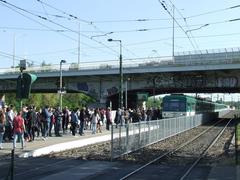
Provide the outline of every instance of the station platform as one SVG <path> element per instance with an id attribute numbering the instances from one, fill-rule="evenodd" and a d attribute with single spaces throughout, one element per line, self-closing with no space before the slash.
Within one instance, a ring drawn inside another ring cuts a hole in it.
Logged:
<path id="1" fill-rule="evenodd" d="M 92 130 L 85 130 L 83 136 L 80 136 L 77 132 L 75 136 L 74 136 L 69 132 L 65 134 L 60 137 L 57 137 L 53 135 L 52 137 L 47 137 L 45 140 L 41 137 L 36 137 L 34 141 L 30 142 L 25 142 L 25 146 L 24 149 L 21 149 L 21 143 L 19 142 L 18 141 L 17 146 L 15 149 L 15 155 L 16 155 L 23 158 L 32 157 L 37 157 L 51 153 L 56 152 L 58 152 L 66 150 L 80 147 L 84 146 L 101 142 L 107 141 L 111 139 L 111 132 L 103 129 L 102 133 L 92 134 Z M 11 154 L 11 152 L 13 148 L 13 142 L 7 142 L 3 143 L 3 149 L 0 150 L 0 157 L 2 156 Z"/>

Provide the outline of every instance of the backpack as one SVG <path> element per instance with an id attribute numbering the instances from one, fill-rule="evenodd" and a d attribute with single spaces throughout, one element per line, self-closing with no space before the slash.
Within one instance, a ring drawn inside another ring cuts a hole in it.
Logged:
<path id="1" fill-rule="evenodd" d="M 42 109 L 41 116 L 43 119 L 44 120 L 48 119 L 47 118 L 46 109 Z"/>
<path id="2" fill-rule="evenodd" d="M 24 123 L 22 118 L 17 116 L 16 116 L 14 120 L 14 128 L 15 132 L 23 132 L 24 130 Z"/>

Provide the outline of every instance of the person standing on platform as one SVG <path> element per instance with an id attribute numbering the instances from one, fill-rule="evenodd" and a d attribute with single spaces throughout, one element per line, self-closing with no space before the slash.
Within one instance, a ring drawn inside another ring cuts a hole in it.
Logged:
<path id="1" fill-rule="evenodd" d="M 14 116 L 13 107 L 11 104 L 10 107 L 7 107 L 5 115 L 6 119 L 5 128 L 4 140 L 6 141 L 6 137 L 7 138 L 9 142 L 13 139 L 13 121 L 15 114 Z"/>
<path id="2" fill-rule="evenodd" d="M 24 119 L 22 117 L 22 111 L 20 111 L 15 117 L 13 121 L 13 129 L 14 137 L 13 146 L 14 150 L 16 147 L 16 143 L 18 138 L 19 138 L 21 143 L 22 149 L 24 149 L 24 134 L 25 128 Z"/>
<path id="3" fill-rule="evenodd" d="M 79 119 L 78 118 L 77 113 L 78 109 L 77 108 L 75 109 L 71 112 L 71 126 L 70 130 L 72 131 L 72 135 L 75 136 L 76 130 L 76 128 L 78 124 Z"/>
<path id="4" fill-rule="evenodd" d="M 49 106 L 47 106 L 43 109 L 42 114 L 43 112 L 43 139 L 44 141 L 49 134 L 49 131 L 51 118 L 50 118 L 52 114 L 50 110 Z"/>
<path id="5" fill-rule="evenodd" d="M 86 116 L 85 112 L 85 108 L 83 108 L 80 110 L 79 121 L 80 119 L 79 133 L 81 136 L 84 135 L 84 131 L 83 133 L 85 121 Z"/>
<path id="6" fill-rule="evenodd" d="M 91 119 L 91 114 L 89 109 L 88 106 L 85 110 L 85 123 L 84 128 L 86 131 L 89 127 L 90 129 Z"/>
<path id="7" fill-rule="evenodd" d="M 68 107 L 65 107 L 63 110 L 62 124 L 63 134 L 65 134 L 66 133 L 68 129 L 69 119 L 70 119 L 69 116 L 69 112 Z"/>
<path id="8" fill-rule="evenodd" d="M 99 114 L 100 118 L 97 123 L 97 133 L 100 133 L 98 132 L 102 133 L 102 127 L 105 121 L 106 117 L 105 111 L 103 108 L 99 110 Z"/>
<path id="9" fill-rule="evenodd" d="M 30 132 L 30 137 L 31 141 L 34 141 L 35 137 L 35 132 L 36 132 L 38 128 L 36 127 L 38 127 L 37 122 L 38 124 L 37 119 L 36 107 L 35 106 L 31 106 L 30 117 L 30 122 L 31 126 L 29 127 L 31 127 Z"/>
<path id="10" fill-rule="evenodd" d="M 93 114 L 92 115 L 91 119 L 92 127 L 92 134 L 96 134 L 96 132 L 97 124 L 100 119 L 100 117 L 97 109 L 95 109 Z"/>
<path id="11" fill-rule="evenodd" d="M 109 130 L 110 130 L 110 126 L 112 123 L 112 118 L 111 109 L 109 108 L 107 108 L 106 113 L 106 129 Z"/>
<path id="12" fill-rule="evenodd" d="M 35 107 L 33 106 L 29 106 L 28 109 L 26 117 L 26 121 L 24 121 L 28 123 L 25 123 L 26 128 L 27 130 L 28 140 L 29 142 L 34 141 L 35 135 L 35 124 L 37 117 L 35 116 L 37 116 L 35 111 Z"/>
<path id="13" fill-rule="evenodd" d="M 3 137 L 5 129 L 5 114 L 4 109 L 0 109 L 0 149 L 3 149 L 2 142 L 3 144 Z"/>
<path id="14" fill-rule="evenodd" d="M 129 124 L 130 120 L 130 114 L 129 109 L 126 108 L 124 111 L 124 114 L 125 126 L 128 124 Z"/>
<path id="15" fill-rule="evenodd" d="M 55 113 L 56 109 L 54 108 L 52 109 L 51 110 L 50 123 L 48 132 L 49 132 L 48 136 L 51 137 L 52 137 L 52 130 L 54 127 L 55 136 L 56 134 L 56 120 Z"/>
<path id="16" fill-rule="evenodd" d="M 62 135 L 61 136 L 60 131 L 62 127 L 62 117 L 63 115 L 61 111 L 60 107 L 57 107 L 54 114 L 55 118 L 55 134 L 57 137 L 61 137 Z"/>
<path id="17" fill-rule="evenodd" d="M 122 119 L 121 115 L 122 116 L 121 108 L 117 108 L 119 109 L 117 110 L 114 122 L 116 124 L 116 128 L 119 126 L 117 125 L 121 123 L 121 117 Z"/>

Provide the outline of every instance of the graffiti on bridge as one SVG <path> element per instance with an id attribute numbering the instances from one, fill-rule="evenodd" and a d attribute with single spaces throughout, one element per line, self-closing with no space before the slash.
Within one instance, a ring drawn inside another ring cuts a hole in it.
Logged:
<path id="1" fill-rule="evenodd" d="M 238 83 L 238 81 L 237 77 L 222 77 L 218 78 L 216 83 L 217 87 L 237 87 Z"/>
<path id="2" fill-rule="evenodd" d="M 194 75 L 196 76 L 184 74 L 180 75 L 170 74 L 171 73 L 167 74 L 161 75 L 154 77 L 153 82 L 154 84 L 155 82 L 155 87 L 160 88 L 162 87 L 167 88 L 178 88 L 195 87 L 201 87 L 206 86 L 206 80 L 205 76 L 201 75 Z"/>

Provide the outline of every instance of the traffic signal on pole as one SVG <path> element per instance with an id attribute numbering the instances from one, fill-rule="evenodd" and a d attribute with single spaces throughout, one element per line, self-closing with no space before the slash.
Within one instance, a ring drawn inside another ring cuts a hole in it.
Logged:
<path id="1" fill-rule="evenodd" d="M 16 98 L 22 99 L 26 99 L 30 97 L 29 96 L 31 91 L 31 86 L 33 82 L 37 79 L 37 76 L 33 74 L 27 73 L 22 73 L 22 74 L 18 76 L 17 81 L 16 94 Z"/>

